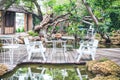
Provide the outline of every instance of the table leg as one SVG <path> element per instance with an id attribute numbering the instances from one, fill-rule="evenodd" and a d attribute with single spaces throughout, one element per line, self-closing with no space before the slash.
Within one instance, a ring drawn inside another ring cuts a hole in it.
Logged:
<path id="1" fill-rule="evenodd" d="M 65 59 L 67 63 L 67 58 L 68 56 L 66 52 L 67 51 L 66 46 L 66 41 L 62 42 L 64 43 L 63 46 L 63 54 L 65 55 Z"/>
<path id="2" fill-rule="evenodd" d="M 52 59 L 53 54 L 57 53 L 56 52 L 56 43 L 57 42 L 53 41 L 53 47 L 51 55 L 51 61 Z"/>

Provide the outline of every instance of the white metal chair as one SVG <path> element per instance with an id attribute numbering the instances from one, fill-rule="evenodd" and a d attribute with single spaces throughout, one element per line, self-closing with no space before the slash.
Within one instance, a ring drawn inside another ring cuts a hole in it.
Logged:
<path id="1" fill-rule="evenodd" d="M 96 50 L 98 46 L 98 40 L 94 39 L 94 40 L 86 42 L 85 41 L 81 43 L 80 42 L 80 46 L 78 50 L 77 51 L 79 55 L 77 57 L 77 62 L 79 62 L 80 58 L 81 60 L 82 55 L 87 54 L 91 56 L 92 60 L 96 60 L 95 59 Z"/>
<path id="2" fill-rule="evenodd" d="M 3 58 L 3 62 L 6 63 L 7 57 L 6 59 L 6 55 L 10 57 L 8 58 L 11 60 L 9 60 L 11 65 L 12 64 L 14 63 L 14 58 L 13 60 L 14 56 L 14 50 L 17 49 L 18 49 L 19 45 L 16 40 L 14 36 L 7 35 L 9 36 L 4 35 L 2 36 L 0 36 L 0 39 L 3 46 L 2 47 L 2 51 L 1 52 L 3 53 L 2 58 Z M 19 52 L 19 51 L 18 50 L 18 52 Z"/>
<path id="3" fill-rule="evenodd" d="M 27 37 L 25 37 L 24 40 L 27 50 L 28 54 L 28 60 L 30 60 L 32 56 L 33 53 L 41 53 L 44 61 L 46 61 L 45 54 L 44 54 L 46 50 L 47 49 L 43 47 L 42 41 L 35 42 L 31 44 L 30 43 Z M 37 47 L 35 46 L 38 45 Z"/>

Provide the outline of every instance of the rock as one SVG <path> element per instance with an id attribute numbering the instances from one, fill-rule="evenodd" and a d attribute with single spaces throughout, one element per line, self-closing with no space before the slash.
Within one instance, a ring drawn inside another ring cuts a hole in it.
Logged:
<path id="1" fill-rule="evenodd" d="M 120 78 L 113 75 L 109 75 L 111 76 L 97 76 L 94 78 L 89 80 L 120 80 Z"/>
<path id="2" fill-rule="evenodd" d="M 16 39 L 19 44 L 23 44 L 24 42 L 22 38 L 16 38 Z"/>
<path id="3" fill-rule="evenodd" d="M 88 61 L 86 64 L 86 65 L 88 69 L 88 71 L 92 71 L 92 69 L 93 65 L 97 63 L 99 61 L 94 60 L 92 61 Z"/>
<path id="4" fill-rule="evenodd" d="M 35 36 L 34 38 L 33 36 L 34 41 L 40 41 L 40 37 L 39 36 Z"/>
<path id="5" fill-rule="evenodd" d="M 0 75 L 1 75 L 5 74 L 8 70 L 8 67 L 4 64 L 0 64 Z"/>
<path id="6" fill-rule="evenodd" d="M 2 43 L 0 43 L 0 47 L 2 47 Z"/>
<path id="7" fill-rule="evenodd" d="M 108 60 L 107 61 L 101 62 L 97 61 L 99 62 L 96 61 L 92 61 L 87 63 L 88 71 L 90 71 L 94 74 L 98 74 L 107 75 L 116 75 L 116 76 L 120 75 L 120 66 L 115 63 L 115 62 Z"/>

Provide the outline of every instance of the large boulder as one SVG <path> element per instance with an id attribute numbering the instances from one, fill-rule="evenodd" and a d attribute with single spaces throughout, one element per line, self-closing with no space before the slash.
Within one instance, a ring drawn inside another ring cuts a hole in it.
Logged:
<path id="1" fill-rule="evenodd" d="M 118 65 L 114 62 L 110 60 L 106 59 L 102 59 L 98 61 L 96 60 L 92 61 L 88 61 L 86 65 L 88 70 L 88 72 L 92 73 L 90 74 L 92 77 L 93 78 L 89 80 L 120 80 L 120 66 Z"/>
<path id="2" fill-rule="evenodd" d="M 115 62 L 108 60 L 107 61 L 101 62 L 97 61 L 93 61 L 87 62 L 88 71 L 90 71 L 94 74 L 98 74 L 107 75 L 116 75 L 116 76 L 120 75 L 120 66 L 115 63 Z"/>
<path id="3" fill-rule="evenodd" d="M 0 76 L 4 74 L 8 71 L 8 69 L 7 65 L 3 64 L 0 64 Z"/>
<path id="4" fill-rule="evenodd" d="M 93 73 L 107 75 L 111 75 L 109 74 L 114 75 L 120 75 L 120 66 L 115 63 L 115 62 L 108 60 L 109 61 L 99 62 L 93 65 L 92 70 Z"/>
<path id="5" fill-rule="evenodd" d="M 94 78 L 89 80 L 120 80 L 120 78 L 113 75 L 109 75 L 111 76 L 97 76 Z"/>
<path id="6" fill-rule="evenodd" d="M 92 61 L 88 61 L 86 64 L 86 65 L 88 69 L 88 71 L 90 71 L 91 73 L 93 65 L 99 62 L 95 60 Z"/>

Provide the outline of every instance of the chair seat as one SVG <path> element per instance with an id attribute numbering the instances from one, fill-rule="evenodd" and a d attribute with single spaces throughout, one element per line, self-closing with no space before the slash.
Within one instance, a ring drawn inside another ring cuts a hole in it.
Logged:
<path id="1" fill-rule="evenodd" d="M 33 53 L 40 53 L 42 56 L 44 60 L 45 61 L 46 61 L 45 54 L 44 54 L 46 50 L 46 47 L 45 49 L 41 41 L 38 41 L 30 43 L 27 37 L 23 39 L 25 40 L 24 41 L 27 49 L 28 55 L 28 60 L 30 60 L 32 56 Z"/>
<path id="2" fill-rule="evenodd" d="M 34 53 L 41 52 L 45 52 L 46 50 L 46 48 L 41 49 L 41 50 L 38 48 L 30 50 Z"/>
<path id="3" fill-rule="evenodd" d="M 95 40 L 93 40 L 92 42 L 88 42 L 87 44 L 86 42 L 82 42 L 80 46 L 79 49 L 76 50 L 78 52 L 79 56 L 77 56 L 77 62 L 79 62 L 80 58 L 82 57 L 83 54 L 88 54 L 88 55 L 91 55 L 93 61 L 95 59 L 95 53 L 96 53 L 96 50 L 98 45 L 98 40 L 95 39 Z M 91 43 L 93 44 L 91 45 Z M 84 44 L 85 43 L 85 44 Z"/>
<path id="4" fill-rule="evenodd" d="M 20 46 L 16 45 L 5 45 L 1 47 L 4 48 L 11 48 L 9 49 L 14 48 L 18 48 Z"/>

